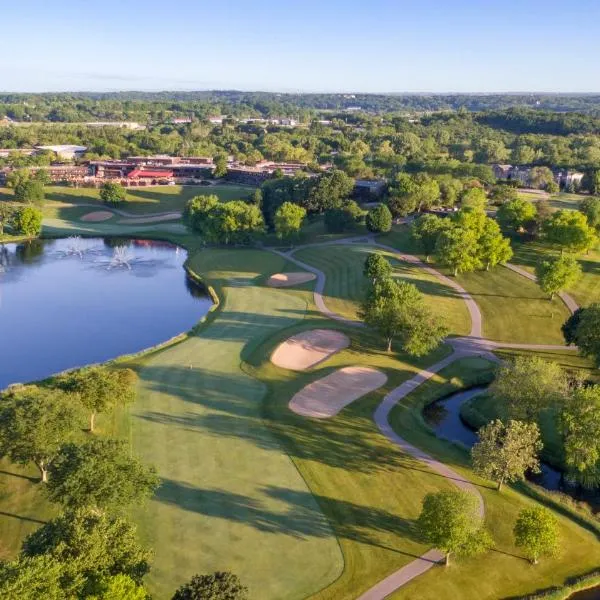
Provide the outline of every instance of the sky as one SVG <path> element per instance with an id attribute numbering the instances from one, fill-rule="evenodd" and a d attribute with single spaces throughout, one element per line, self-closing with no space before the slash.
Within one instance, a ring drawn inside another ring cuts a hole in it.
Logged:
<path id="1" fill-rule="evenodd" d="M 600 1 L 596 0 L 501 0 L 215 0 L 208 2 L 201 0 L 104 0 L 94 3 L 80 0 L 21 0 L 1 3 L 2 47 L 0 54 L 0 92 L 235 89 L 287 92 L 516 92 L 600 92 Z"/>

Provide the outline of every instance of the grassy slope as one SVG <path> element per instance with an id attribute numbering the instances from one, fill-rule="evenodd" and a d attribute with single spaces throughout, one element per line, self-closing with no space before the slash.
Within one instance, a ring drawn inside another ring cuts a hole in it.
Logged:
<path id="1" fill-rule="evenodd" d="M 558 298 L 550 302 L 535 283 L 503 267 L 497 267 L 489 272 L 481 271 L 462 274 L 456 279 L 475 299 L 479 306 L 483 316 L 483 332 L 485 337 L 500 341 L 519 343 L 544 344 L 564 344 L 560 327 L 569 314 L 565 306 Z M 407 227 L 401 226 L 394 233 L 378 238 L 383 242 L 406 252 L 414 252 L 414 247 L 410 240 Z"/>
<path id="2" fill-rule="evenodd" d="M 359 304 L 363 297 L 368 283 L 362 272 L 365 258 L 373 251 L 372 247 L 354 244 L 352 245 L 316 247 L 298 251 L 295 256 L 299 259 L 317 267 L 325 273 L 327 278 L 325 287 L 326 303 L 330 309 L 352 319 L 356 319 Z M 427 301 L 434 310 L 443 316 L 452 333 L 459 335 L 467 334 L 470 328 L 468 312 L 464 303 L 451 289 L 443 285 L 433 276 L 427 274 L 415 267 L 388 256 L 394 267 L 395 275 L 413 283 L 426 295 Z"/>
<path id="3" fill-rule="evenodd" d="M 416 361 L 400 354 L 381 352 L 380 342 L 365 331 L 345 330 L 351 337 L 351 347 L 306 373 L 295 373 L 277 368 L 267 358 L 279 342 L 300 329 L 325 326 L 341 328 L 315 314 L 300 326 L 283 331 L 257 348 L 248 358 L 248 369 L 270 386 L 264 415 L 283 441 L 325 514 L 329 519 L 338 538 L 344 555 L 345 569 L 338 581 L 313 597 L 322 600 L 354 598 L 401 565 L 408 563 L 427 549 L 415 536 L 413 523 L 418 514 L 422 498 L 427 492 L 449 487 L 449 483 L 436 476 L 416 461 L 399 451 L 380 434 L 372 419 L 373 411 L 386 393 L 414 374 L 415 370 L 436 360 L 448 352 L 448 348 L 440 348 L 435 354 Z M 334 418 L 323 420 L 307 419 L 292 413 L 287 405 L 291 396 L 309 382 L 324 376 L 336 368 L 349 365 L 369 365 L 385 370 L 389 379 L 385 386 L 350 405 Z"/>
<path id="4" fill-rule="evenodd" d="M 250 588 L 253 598 L 301 598 L 334 580 L 343 567 L 339 547 L 315 501 L 295 467 L 261 420 L 261 401 L 267 387 L 240 370 L 240 355 L 245 347 L 303 319 L 307 303 L 298 292 L 264 288 L 251 281 L 260 274 L 282 271 L 285 261 L 271 254 L 252 250 L 237 251 L 217 250 L 197 253 L 191 259 L 191 267 L 221 286 L 225 300 L 219 317 L 196 336 L 149 358 L 141 370 L 140 396 L 131 413 L 131 436 L 133 448 L 148 463 L 155 464 L 164 481 L 155 499 L 139 514 L 142 535 L 157 552 L 153 570 L 149 578 L 149 588 L 162 599 L 194 573 L 232 569 Z"/>
<path id="5" fill-rule="evenodd" d="M 580 305 L 586 306 L 593 302 L 600 302 L 600 252 L 597 248 L 586 254 L 574 255 L 581 265 L 583 273 L 581 278 L 577 283 L 567 290 Z M 558 253 L 547 245 L 539 242 L 528 242 L 514 245 L 515 249 L 515 255 L 513 262 L 533 272 L 536 263 L 551 255 L 558 255 Z"/>
<path id="6" fill-rule="evenodd" d="M 535 568 L 522 558 L 522 553 L 513 545 L 512 528 L 519 511 L 534 502 L 512 488 L 506 488 L 500 493 L 496 492 L 493 485 L 474 476 L 468 467 L 468 454 L 464 449 L 436 438 L 424 424 L 420 411 L 424 404 L 450 393 L 457 385 L 474 383 L 477 379 L 477 366 L 471 358 L 449 366 L 402 401 L 392 412 L 391 421 L 396 431 L 414 444 L 439 458 L 480 485 L 486 507 L 486 523 L 492 534 L 495 545 L 493 550 L 479 557 L 456 561 L 449 569 L 435 568 L 412 582 L 390 597 L 399 600 L 436 600 L 440 598 L 460 598 L 464 600 L 490 599 L 524 594 L 553 585 L 561 585 L 566 577 L 586 572 L 600 565 L 600 546 L 595 535 L 564 516 L 557 515 L 561 525 L 561 555 L 555 559 L 544 559 Z"/>

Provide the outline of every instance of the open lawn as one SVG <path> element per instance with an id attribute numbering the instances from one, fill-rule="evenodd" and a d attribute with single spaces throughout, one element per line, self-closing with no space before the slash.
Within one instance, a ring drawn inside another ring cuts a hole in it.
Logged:
<path id="1" fill-rule="evenodd" d="M 560 344 L 564 343 L 560 327 L 570 314 L 560 299 L 556 298 L 550 302 L 537 284 L 503 267 L 499 266 L 489 271 L 478 271 L 459 275 L 456 280 L 472 295 L 479 306 L 483 316 L 483 336 L 492 340 L 516 343 L 543 344 Z M 399 226 L 391 233 L 384 236 L 378 236 L 378 240 L 406 252 L 414 251 L 408 231 L 408 226 Z M 451 275 L 447 270 L 440 268 L 441 272 Z"/>
<path id="2" fill-rule="evenodd" d="M 523 558 L 520 550 L 514 546 L 512 530 L 517 514 L 521 509 L 532 505 L 534 501 L 514 488 L 506 487 L 499 494 L 491 482 L 480 480 L 473 475 L 468 466 L 468 452 L 461 447 L 437 438 L 422 421 L 421 410 L 424 405 L 451 392 L 461 385 L 472 385 L 481 381 L 490 367 L 479 359 L 464 359 L 449 366 L 404 399 L 391 413 L 391 423 L 398 434 L 446 463 L 479 485 L 486 506 L 486 523 L 494 539 L 494 549 L 478 558 L 458 559 L 448 568 L 435 567 L 389 597 L 398 600 L 437 600 L 441 598 L 460 598 L 464 600 L 477 600 L 503 598 L 521 595 L 554 585 L 562 585 L 566 577 L 585 573 L 600 565 L 600 546 L 597 534 L 578 525 L 564 514 L 558 514 L 561 531 L 561 555 L 556 558 L 543 560 L 535 567 Z"/>
<path id="3" fill-rule="evenodd" d="M 354 244 L 314 247 L 300 250 L 293 256 L 323 271 L 326 275 L 325 300 L 328 308 L 351 319 L 357 319 L 357 311 L 367 289 L 368 281 L 363 275 L 364 262 L 369 253 L 376 251 L 380 252 L 390 260 L 394 269 L 394 276 L 413 283 L 425 294 L 426 300 L 433 310 L 443 316 L 452 334 L 461 335 L 467 334 L 470 329 L 468 312 L 464 303 L 453 290 L 443 284 L 435 277 L 424 272 L 417 267 L 396 259 L 393 255 L 367 245 Z"/>
<path id="4" fill-rule="evenodd" d="M 586 306 L 594 302 L 600 302 L 600 252 L 597 247 L 586 254 L 574 255 L 580 264 L 583 272 L 580 280 L 567 290 L 580 305 Z M 533 272 L 536 263 L 551 255 L 557 256 L 558 252 L 548 245 L 541 242 L 530 241 L 514 244 L 515 254 L 512 262 L 521 266 Z"/>
<path id="5" fill-rule="evenodd" d="M 402 354 L 381 351 L 381 342 L 366 331 L 344 329 L 351 339 L 351 346 L 311 370 L 301 373 L 280 369 L 268 361 L 268 356 L 281 340 L 309 327 L 341 327 L 314 314 L 299 326 L 295 326 L 258 346 L 247 359 L 247 369 L 269 386 L 264 415 L 285 446 L 334 529 L 344 556 L 344 569 L 339 579 L 311 598 L 315 600 L 334 600 L 355 598 L 382 578 L 426 551 L 427 547 L 415 536 L 414 521 L 418 515 L 422 498 L 427 492 L 450 488 L 450 483 L 398 449 L 380 434 L 372 419 L 373 412 L 386 393 L 414 374 L 417 369 L 436 361 L 448 353 L 444 346 L 431 355 L 415 361 Z M 388 375 L 388 382 L 380 389 L 354 402 L 330 419 L 311 419 L 297 415 L 288 409 L 289 399 L 306 384 L 323 377 L 340 367 L 357 365 L 376 367 Z"/>
<path id="6" fill-rule="evenodd" d="M 276 255 L 256 250 L 206 250 L 192 255 L 190 263 L 193 270 L 204 275 L 221 290 L 224 301 L 218 318 L 184 342 L 143 360 L 139 397 L 131 412 L 131 437 L 133 449 L 147 462 L 155 465 L 164 481 L 155 498 L 138 515 L 142 536 L 157 553 L 148 583 L 156 598 L 166 598 L 176 587 L 196 573 L 231 569 L 249 586 L 252 598 L 302 598 L 335 580 L 344 566 L 337 542 L 314 497 L 282 446 L 278 443 L 262 419 L 262 401 L 268 387 L 240 370 L 240 357 L 254 345 L 305 318 L 306 302 L 302 292 L 267 288 L 257 276 L 286 270 L 285 261 Z"/>
<path id="7" fill-rule="evenodd" d="M 181 211 L 189 199 L 197 195 L 210 194 L 215 194 L 223 201 L 242 199 L 251 195 L 255 188 L 249 186 L 221 184 L 207 186 L 197 185 L 156 186 L 133 188 L 127 188 L 127 200 L 115 208 L 137 215 L 166 212 Z M 72 211 L 71 205 L 84 204 L 97 204 L 99 208 L 105 206 L 99 198 L 99 189 L 91 188 L 72 188 L 64 186 L 47 186 L 45 190 L 46 203 L 44 211 L 46 216 L 51 218 L 70 219 L 95 209 L 87 206 L 81 213 Z M 0 188 L 0 200 L 12 199 L 12 190 L 5 188 Z"/>

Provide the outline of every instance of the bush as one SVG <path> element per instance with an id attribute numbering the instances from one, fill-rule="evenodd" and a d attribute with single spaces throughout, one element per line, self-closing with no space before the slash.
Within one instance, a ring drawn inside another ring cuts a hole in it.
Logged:
<path id="1" fill-rule="evenodd" d="M 107 182 L 103 184 L 99 194 L 102 201 L 106 203 L 110 203 L 114 204 L 122 202 L 126 200 L 126 190 L 120 183 Z"/>
<path id="2" fill-rule="evenodd" d="M 328 232 L 333 233 L 342 233 L 346 231 L 354 229 L 362 219 L 364 214 L 363 212 L 355 201 L 346 201 L 341 207 L 330 209 L 325 212 L 325 226 Z"/>
<path id="3" fill-rule="evenodd" d="M 43 218 L 41 210 L 32 206 L 26 206 L 16 212 L 13 221 L 13 226 L 16 233 L 32 237 L 37 236 L 41 233 L 42 223 L 42 218 Z"/>
<path id="4" fill-rule="evenodd" d="M 392 215 L 389 209 L 386 205 L 379 205 L 371 210 L 366 217 L 366 226 L 369 231 L 377 233 L 387 232 L 391 230 L 392 222 Z"/>

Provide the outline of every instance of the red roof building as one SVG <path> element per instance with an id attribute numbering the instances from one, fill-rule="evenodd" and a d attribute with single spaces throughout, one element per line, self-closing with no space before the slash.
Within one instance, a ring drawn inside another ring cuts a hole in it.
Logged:
<path id="1" fill-rule="evenodd" d="M 161 178 L 169 178 L 173 177 L 173 170 L 158 171 L 160 170 L 152 170 L 134 169 L 126 176 L 129 178 L 148 178 L 152 179 Z"/>

